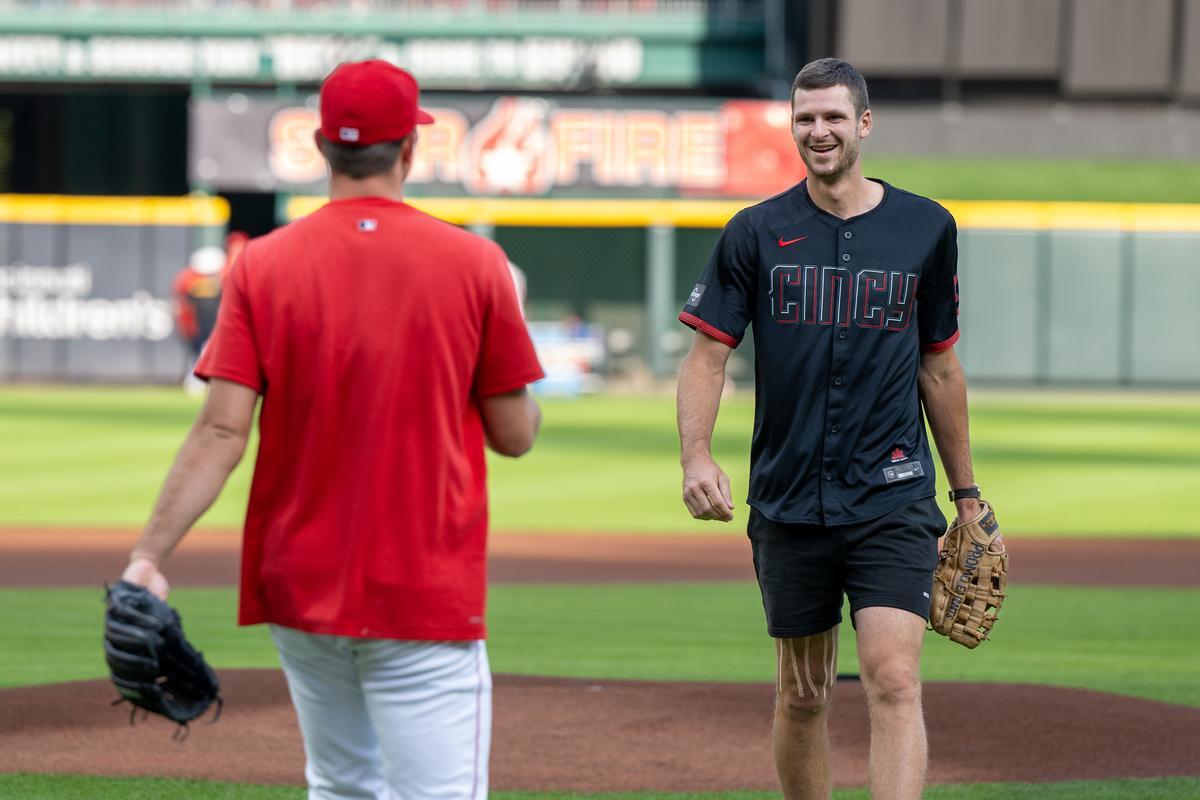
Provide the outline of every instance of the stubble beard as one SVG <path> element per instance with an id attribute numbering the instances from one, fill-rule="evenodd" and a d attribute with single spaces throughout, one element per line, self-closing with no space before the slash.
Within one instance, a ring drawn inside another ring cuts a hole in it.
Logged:
<path id="1" fill-rule="evenodd" d="M 819 169 L 815 169 L 807 156 L 809 150 L 803 145 L 798 145 L 801 157 L 805 165 L 808 176 L 823 183 L 832 184 L 837 182 L 852 170 L 859 158 L 860 150 L 858 141 L 838 141 L 840 152 L 839 156 L 832 164 Z"/>

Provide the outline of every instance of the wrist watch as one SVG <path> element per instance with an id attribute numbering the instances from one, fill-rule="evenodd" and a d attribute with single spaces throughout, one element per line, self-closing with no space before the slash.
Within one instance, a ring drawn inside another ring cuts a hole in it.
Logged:
<path id="1" fill-rule="evenodd" d="M 949 499 L 953 502 L 963 499 L 971 498 L 980 499 L 981 493 L 979 485 L 973 485 L 969 487 L 949 490 Z"/>

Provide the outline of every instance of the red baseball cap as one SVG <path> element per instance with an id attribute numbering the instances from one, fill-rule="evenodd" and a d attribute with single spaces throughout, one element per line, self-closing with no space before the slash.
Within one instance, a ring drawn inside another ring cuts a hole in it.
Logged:
<path id="1" fill-rule="evenodd" d="M 321 135 L 331 142 L 356 146 L 362 146 L 401 139 L 414 129 L 415 125 L 433 123 L 433 117 L 418 107 L 419 86 L 410 73 L 386 61 L 374 59 L 364 61 L 342 63 L 325 78 L 320 91 Z"/>

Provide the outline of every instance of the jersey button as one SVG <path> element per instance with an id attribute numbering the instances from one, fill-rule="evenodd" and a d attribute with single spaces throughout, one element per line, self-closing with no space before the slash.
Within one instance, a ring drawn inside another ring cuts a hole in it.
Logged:
<path id="1" fill-rule="evenodd" d="M 835 434 L 839 432 L 839 427 L 836 423 L 831 426 L 831 433 Z"/>
<path id="2" fill-rule="evenodd" d="M 833 477 L 831 473 L 827 472 L 824 475 L 824 479 L 827 481 L 832 481 Z"/>
<path id="3" fill-rule="evenodd" d="M 851 257 L 849 253 L 844 253 L 842 256 L 842 260 L 845 261 L 849 261 Z"/>
<path id="4" fill-rule="evenodd" d="M 847 338 L 847 331 L 841 329 L 838 333 L 838 338 L 843 340 Z"/>
<path id="5" fill-rule="evenodd" d="M 853 233 L 850 231 L 845 231 L 843 235 L 845 239 L 850 239 L 853 237 Z"/>
<path id="6" fill-rule="evenodd" d="M 836 386 L 841 386 L 843 382 L 843 381 L 842 377 L 838 376 L 833 379 L 833 384 Z"/>

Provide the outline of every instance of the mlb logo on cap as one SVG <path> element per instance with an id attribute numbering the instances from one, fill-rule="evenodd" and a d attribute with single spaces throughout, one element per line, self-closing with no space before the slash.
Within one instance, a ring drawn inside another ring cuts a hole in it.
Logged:
<path id="1" fill-rule="evenodd" d="M 339 140 L 347 142 L 358 142 L 360 135 L 358 128 L 342 127 L 339 130 Z"/>

